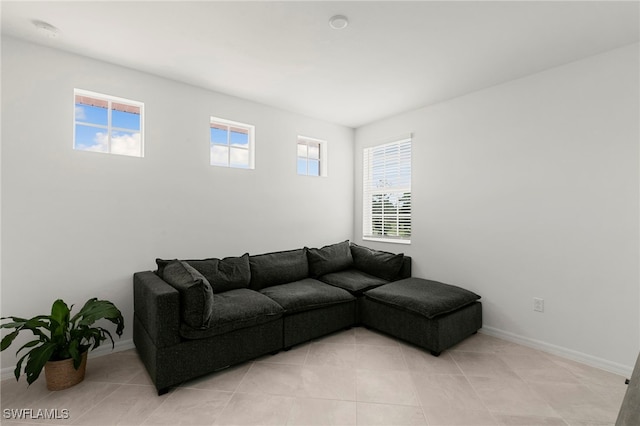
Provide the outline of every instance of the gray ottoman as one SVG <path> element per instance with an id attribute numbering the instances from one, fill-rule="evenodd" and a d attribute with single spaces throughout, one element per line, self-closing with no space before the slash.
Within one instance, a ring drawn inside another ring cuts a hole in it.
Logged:
<path id="1" fill-rule="evenodd" d="M 444 350 L 456 344 L 476 332 L 482 327 L 482 310 L 479 295 L 459 287 L 419 278 L 409 278 L 395 281 L 364 293 L 362 304 L 362 323 L 366 326 L 407 341 L 431 351 L 436 357 Z"/>

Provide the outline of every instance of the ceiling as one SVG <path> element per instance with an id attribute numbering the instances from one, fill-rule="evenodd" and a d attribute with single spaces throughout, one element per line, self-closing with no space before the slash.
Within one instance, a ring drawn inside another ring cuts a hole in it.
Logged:
<path id="1" fill-rule="evenodd" d="M 280 108 L 351 127 L 357 127 L 379 119 L 458 96 L 638 41 L 640 33 L 640 2 L 586 1 L 469 1 L 427 1 L 217 2 L 212 1 L 182 2 L 151 1 L 59 2 L 1 1 L 2 34 L 16 37 Z M 37 32 L 32 20 L 43 20 L 60 29 L 58 37 L 50 40 Z M 332 30 L 328 24 L 329 17 L 338 14 L 346 15 L 351 23 L 344 30 Z"/>

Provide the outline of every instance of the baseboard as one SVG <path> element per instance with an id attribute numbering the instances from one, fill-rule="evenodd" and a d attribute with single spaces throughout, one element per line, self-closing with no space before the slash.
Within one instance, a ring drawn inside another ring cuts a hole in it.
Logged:
<path id="1" fill-rule="evenodd" d="M 627 366 L 570 349 L 545 342 L 517 335 L 513 333 L 501 330 L 493 327 L 484 326 L 478 332 L 506 340 L 572 360 L 627 377 L 631 375 L 634 366 Z"/>
<path id="2" fill-rule="evenodd" d="M 120 341 L 116 342 L 113 349 L 112 349 L 111 345 L 103 343 L 100 347 L 93 351 L 89 352 L 88 358 L 90 359 L 110 354 L 110 353 L 123 351 L 135 348 L 135 346 L 132 339 L 126 339 L 128 340 Z M 15 365 L 13 366 L 0 369 L 0 376 L 1 380 L 12 378 L 16 379 L 14 375 Z"/>

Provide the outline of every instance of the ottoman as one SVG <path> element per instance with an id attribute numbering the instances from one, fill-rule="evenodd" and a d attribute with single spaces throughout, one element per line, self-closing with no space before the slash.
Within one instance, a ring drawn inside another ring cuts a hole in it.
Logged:
<path id="1" fill-rule="evenodd" d="M 435 281 L 412 277 L 387 284 L 365 292 L 362 304 L 362 323 L 366 326 L 407 341 L 430 351 L 434 356 L 438 356 L 442 351 L 458 343 L 476 332 L 482 327 L 482 310 L 479 295 L 459 287 Z"/>

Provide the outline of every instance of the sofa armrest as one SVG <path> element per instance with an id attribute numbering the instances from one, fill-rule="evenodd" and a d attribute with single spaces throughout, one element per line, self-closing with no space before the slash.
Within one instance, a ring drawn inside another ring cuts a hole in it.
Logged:
<path id="1" fill-rule="evenodd" d="M 134 285 L 134 313 L 154 343 L 158 348 L 170 346 L 180 342 L 179 328 L 180 324 L 180 299 L 178 291 L 151 271 L 136 272 L 133 277 Z"/>
<path id="2" fill-rule="evenodd" d="M 400 270 L 399 276 L 398 280 L 402 279 L 409 278 L 412 276 L 412 270 L 411 257 L 405 255 L 403 260 L 403 264 Z"/>

